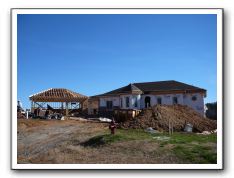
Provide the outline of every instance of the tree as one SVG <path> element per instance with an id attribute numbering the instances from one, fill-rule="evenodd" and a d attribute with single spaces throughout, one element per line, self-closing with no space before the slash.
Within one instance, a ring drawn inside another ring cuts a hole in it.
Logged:
<path id="1" fill-rule="evenodd" d="M 206 117 L 207 117 L 211 119 L 217 120 L 217 102 L 213 102 L 215 103 L 207 103 L 206 106 L 207 110 L 206 108 Z"/>

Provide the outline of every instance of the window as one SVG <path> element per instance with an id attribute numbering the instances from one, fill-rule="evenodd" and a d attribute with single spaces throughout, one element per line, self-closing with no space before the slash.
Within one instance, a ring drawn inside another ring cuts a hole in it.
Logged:
<path id="1" fill-rule="evenodd" d="M 97 113 L 97 109 L 93 109 L 93 114 L 96 115 Z"/>
<path id="2" fill-rule="evenodd" d="M 106 101 L 107 110 L 108 109 L 112 109 L 113 106 L 113 102 L 111 101 Z"/>
<path id="3" fill-rule="evenodd" d="M 121 97 L 120 99 L 120 106 L 122 109 L 123 105 L 123 101 Z"/>
<path id="4" fill-rule="evenodd" d="M 178 100 L 177 97 L 173 97 L 173 104 L 178 104 Z"/>
<path id="5" fill-rule="evenodd" d="M 197 100 L 197 97 L 196 96 L 192 96 L 192 100 L 195 101 Z"/>
<path id="6" fill-rule="evenodd" d="M 129 106 L 129 97 L 127 97 L 125 98 L 126 102 L 126 108 L 130 107 Z"/>
<path id="7" fill-rule="evenodd" d="M 138 97 L 134 97 L 133 100 L 133 105 L 134 107 L 138 107 L 137 98 Z"/>
<path id="8" fill-rule="evenodd" d="M 161 98 L 157 98 L 157 104 L 162 104 L 162 99 Z"/>
<path id="9" fill-rule="evenodd" d="M 145 99 L 145 108 L 151 107 L 151 97 L 150 96 L 146 96 Z"/>

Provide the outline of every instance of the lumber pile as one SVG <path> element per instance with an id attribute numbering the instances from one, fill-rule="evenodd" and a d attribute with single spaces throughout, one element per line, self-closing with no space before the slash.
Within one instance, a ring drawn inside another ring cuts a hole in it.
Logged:
<path id="1" fill-rule="evenodd" d="M 193 125 L 193 131 L 196 132 L 211 131 L 216 129 L 217 127 L 216 121 L 206 118 L 202 116 L 191 108 L 187 106 L 181 105 L 157 105 L 143 110 L 139 116 L 133 119 L 127 120 L 119 125 L 123 128 L 127 128 L 144 129 L 150 127 L 157 130 L 161 131 L 165 130 L 166 131 L 169 129 L 169 125 L 172 126 L 174 131 L 183 131 L 185 126 L 185 125 L 189 123 Z"/>

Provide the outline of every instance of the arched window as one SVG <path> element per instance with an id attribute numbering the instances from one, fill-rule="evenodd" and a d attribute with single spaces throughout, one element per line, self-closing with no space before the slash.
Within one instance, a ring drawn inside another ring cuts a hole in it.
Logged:
<path id="1" fill-rule="evenodd" d="M 178 104 L 178 98 L 177 97 L 173 97 L 173 104 Z"/>
<path id="2" fill-rule="evenodd" d="M 147 108 L 151 106 L 151 98 L 148 96 L 146 96 L 145 99 L 145 108 Z"/>
<path id="3" fill-rule="evenodd" d="M 125 98 L 126 102 L 126 108 L 130 107 L 129 106 L 129 97 L 127 97 Z"/>
<path id="4" fill-rule="evenodd" d="M 136 95 L 134 98 L 133 96 L 133 105 L 134 107 L 138 107 L 137 99 Z"/>
<path id="5" fill-rule="evenodd" d="M 162 104 L 162 98 L 160 97 L 158 98 L 157 99 L 157 104 Z"/>
<path id="6" fill-rule="evenodd" d="M 192 96 L 192 101 L 196 101 L 197 99 L 197 97 L 196 96 Z"/>

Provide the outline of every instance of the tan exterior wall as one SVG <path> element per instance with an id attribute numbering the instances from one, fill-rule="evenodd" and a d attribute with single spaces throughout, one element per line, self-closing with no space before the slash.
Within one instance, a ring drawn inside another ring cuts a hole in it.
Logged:
<path id="1" fill-rule="evenodd" d="M 88 114 L 91 115 L 98 114 L 99 102 L 98 100 L 88 100 Z"/>

